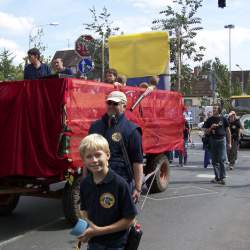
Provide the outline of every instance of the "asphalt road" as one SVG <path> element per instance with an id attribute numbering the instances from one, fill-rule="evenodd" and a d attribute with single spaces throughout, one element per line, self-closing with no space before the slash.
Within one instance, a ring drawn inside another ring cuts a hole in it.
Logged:
<path id="1" fill-rule="evenodd" d="M 225 186 L 209 183 L 213 176 L 213 172 L 211 166 L 207 169 L 202 168 L 203 151 L 197 147 L 189 150 L 189 161 L 187 166 L 177 167 L 177 160 L 171 165 L 171 180 L 168 189 L 162 193 L 150 195 L 146 202 L 143 210 L 140 214 L 138 219 L 142 225 L 144 233 L 139 250 L 238 250 L 250 250 L 250 149 L 240 150 L 239 159 L 236 169 L 232 171 L 227 171 L 227 182 Z M 61 202 L 57 200 L 53 200 L 28 197 L 22 197 L 20 203 L 12 216 L 8 217 L 0 217 L 0 250 L 70 250 L 74 249 L 75 241 L 74 237 L 69 234 L 70 227 L 63 218 Z M 195 140 L 199 140 L 194 136 Z"/>

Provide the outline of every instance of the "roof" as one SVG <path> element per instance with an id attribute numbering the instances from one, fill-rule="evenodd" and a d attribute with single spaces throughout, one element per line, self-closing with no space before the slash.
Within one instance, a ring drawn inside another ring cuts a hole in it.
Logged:
<path id="1" fill-rule="evenodd" d="M 186 94 L 185 97 L 191 96 L 194 97 L 204 97 L 202 96 L 212 97 L 213 95 L 212 91 L 211 84 L 208 79 L 199 79 L 195 80 L 192 80 L 191 87 L 192 85 L 190 93 Z"/>
<path id="2" fill-rule="evenodd" d="M 52 61 L 56 58 L 62 58 L 64 66 L 67 67 L 73 67 L 77 65 L 82 58 L 77 54 L 76 54 L 75 50 L 63 50 L 59 51 L 56 51 L 52 59 Z"/>

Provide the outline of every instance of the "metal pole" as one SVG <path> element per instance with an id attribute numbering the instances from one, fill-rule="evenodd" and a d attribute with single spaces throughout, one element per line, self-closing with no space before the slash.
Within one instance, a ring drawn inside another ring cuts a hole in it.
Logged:
<path id="1" fill-rule="evenodd" d="M 244 71 L 242 69 L 242 86 L 241 84 L 242 91 L 242 95 L 244 92 Z"/>
<path id="2" fill-rule="evenodd" d="M 104 83 L 105 68 L 105 53 L 104 55 L 105 51 L 105 38 L 104 33 L 103 31 L 102 38 L 102 80 Z"/>
<path id="3" fill-rule="evenodd" d="M 224 28 L 228 28 L 229 30 L 229 93 L 231 94 L 232 83 L 232 79 L 231 64 L 231 29 L 234 28 L 234 25 L 230 24 L 229 25 L 225 25 Z"/>
<path id="4" fill-rule="evenodd" d="M 230 95 L 232 91 L 232 80 L 231 65 L 231 29 L 229 26 L 229 85 Z"/>
<path id="5" fill-rule="evenodd" d="M 177 36 L 177 40 L 178 44 L 177 48 L 178 64 L 177 70 L 178 86 L 178 91 L 181 91 L 181 55 L 180 40 L 180 31 L 178 28 Z"/>

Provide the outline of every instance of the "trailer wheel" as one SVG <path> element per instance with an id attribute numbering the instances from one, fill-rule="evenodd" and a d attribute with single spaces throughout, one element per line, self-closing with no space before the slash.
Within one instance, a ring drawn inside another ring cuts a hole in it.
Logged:
<path id="1" fill-rule="evenodd" d="M 18 203 L 19 199 L 20 196 L 17 194 L 2 194 L 4 195 L 0 195 L 0 216 L 3 216 L 10 215 L 16 207 Z"/>
<path id="2" fill-rule="evenodd" d="M 75 224 L 80 216 L 80 186 L 81 178 L 80 176 L 76 176 L 72 184 L 70 184 L 67 182 L 64 188 L 63 197 L 62 199 L 63 207 L 64 214 L 66 219 L 73 225 Z"/>
<path id="3" fill-rule="evenodd" d="M 155 193 L 162 192 L 166 190 L 169 182 L 170 172 L 169 162 L 165 154 L 159 154 L 161 155 L 150 156 L 148 160 L 147 167 L 147 173 L 153 172 L 155 170 L 159 167 L 159 171 L 156 172 L 156 175 L 154 180 L 150 191 L 151 193 Z M 149 178 L 146 183 L 148 187 L 149 188 L 153 178 L 153 176 Z"/>

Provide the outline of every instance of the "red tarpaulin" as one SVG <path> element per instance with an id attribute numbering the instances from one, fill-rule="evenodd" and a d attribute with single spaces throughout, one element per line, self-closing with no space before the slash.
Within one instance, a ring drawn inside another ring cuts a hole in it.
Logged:
<path id="1" fill-rule="evenodd" d="M 129 119 L 140 125 L 143 131 L 143 145 L 144 153 L 159 153 L 168 151 L 174 149 L 178 149 L 182 150 L 183 146 L 183 128 L 184 124 L 183 113 L 183 104 L 182 97 L 178 92 L 155 90 L 142 100 L 142 101 L 133 112 L 129 111 L 130 107 L 134 104 L 137 99 L 145 90 L 145 89 L 131 87 L 126 87 L 120 91 L 122 91 L 126 94 L 128 101 L 126 115 Z M 87 134 L 90 124 L 101 117 L 105 112 L 105 99 L 108 93 L 109 93 L 115 89 L 112 85 L 89 81 L 87 84 L 80 80 L 74 79 L 68 81 L 67 101 L 66 101 L 68 125 L 71 129 L 73 133 L 70 141 L 71 147 L 71 156 L 74 166 L 80 166 L 81 162 L 79 156 L 78 148 L 80 139 L 84 137 Z"/>
<path id="2" fill-rule="evenodd" d="M 0 176 L 7 176 L 18 175 L 40 177 L 46 177 L 62 175 L 65 169 L 72 167 L 78 167 L 82 165 L 79 156 L 79 142 L 86 135 L 91 123 L 102 116 L 105 112 L 105 98 L 108 93 L 114 90 L 114 86 L 91 81 L 85 81 L 77 79 L 47 79 L 45 80 L 25 81 L 0 83 L 0 127 L 1 131 L 0 150 L 1 161 L 0 162 Z M 128 118 L 140 125 L 143 131 L 143 148 L 145 153 L 159 153 L 174 149 L 183 149 L 183 104 L 181 95 L 177 92 L 163 91 L 154 91 L 142 100 L 139 106 L 132 112 L 128 110 L 136 100 L 145 90 L 131 87 L 127 87 L 121 90 L 127 95 L 128 101 L 126 114 Z M 66 110 L 67 116 L 66 123 L 72 132 L 70 138 L 70 152 L 68 157 L 72 159 L 72 164 L 57 155 L 59 141 L 62 130 L 63 105 L 66 105 Z"/>

